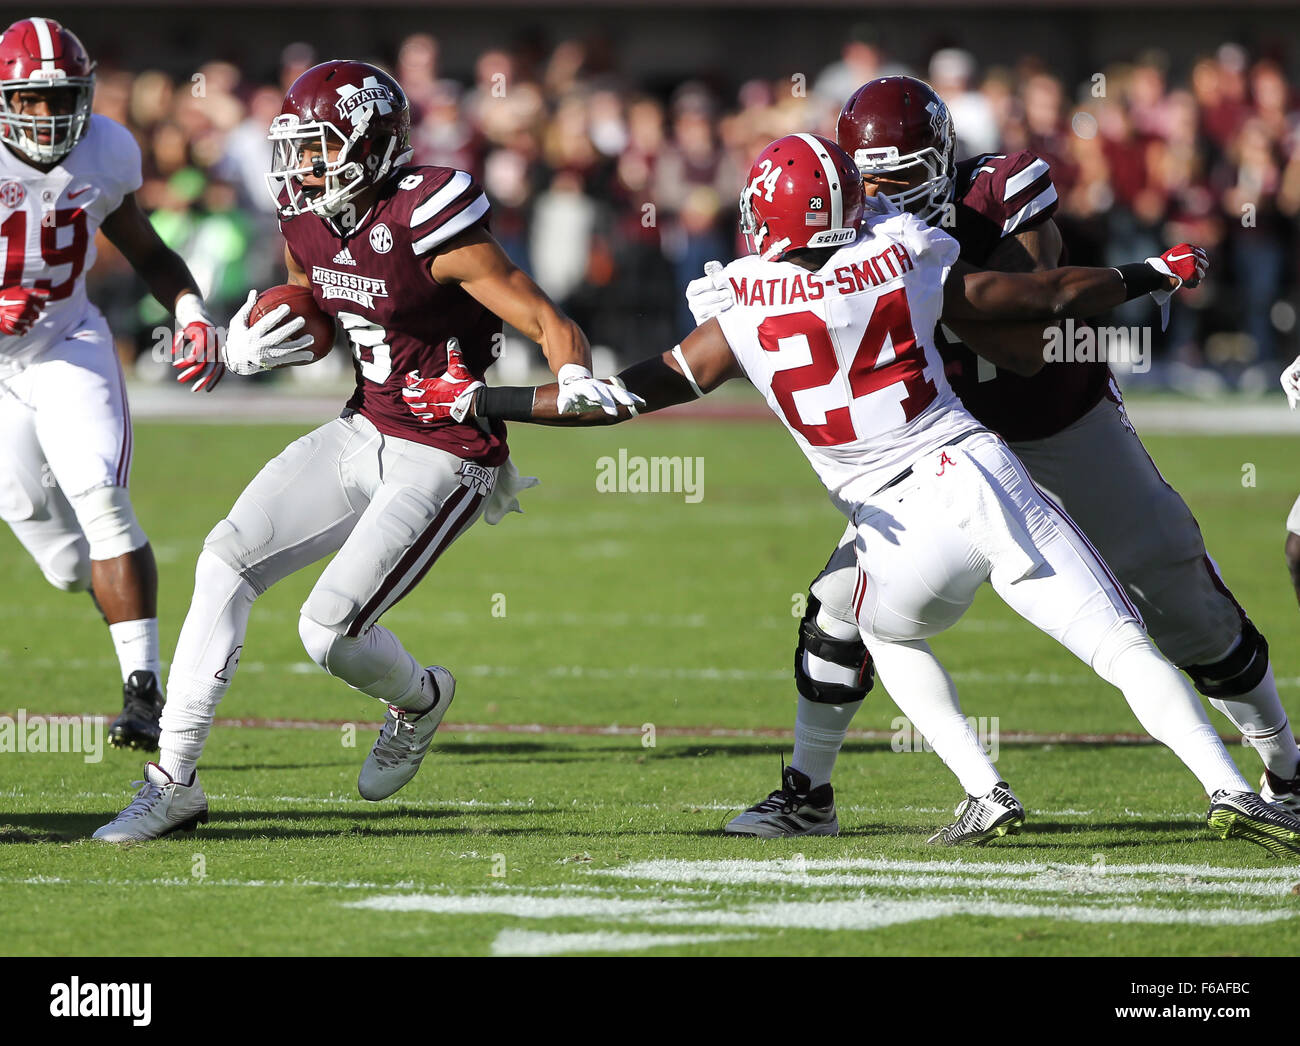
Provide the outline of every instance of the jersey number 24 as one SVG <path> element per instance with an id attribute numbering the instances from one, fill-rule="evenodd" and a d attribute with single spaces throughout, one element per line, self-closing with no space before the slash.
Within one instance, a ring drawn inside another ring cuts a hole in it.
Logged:
<path id="1" fill-rule="evenodd" d="M 806 351 L 798 354 L 809 362 L 776 371 L 771 379 L 771 390 L 789 424 L 813 446 L 834 446 L 856 441 L 862 436 L 855 430 L 849 406 L 842 393 L 844 377 L 825 321 L 812 311 L 767 317 L 758 328 L 759 343 L 766 352 L 778 353 L 794 348 L 798 340 L 806 343 Z M 848 369 L 847 380 L 850 398 L 857 399 L 901 382 L 907 395 L 900 402 L 906 423 L 914 419 L 937 397 L 935 382 L 924 376 L 925 355 L 915 336 L 905 289 L 901 287 L 879 297 Z M 824 410 L 824 421 L 810 419 L 798 405 L 795 393 L 812 393 L 802 398 L 810 404 L 809 413 L 823 414 L 811 406 L 818 400 L 828 404 L 838 401 L 841 405 Z M 893 347 L 893 359 L 883 365 L 877 365 L 887 339 Z"/>

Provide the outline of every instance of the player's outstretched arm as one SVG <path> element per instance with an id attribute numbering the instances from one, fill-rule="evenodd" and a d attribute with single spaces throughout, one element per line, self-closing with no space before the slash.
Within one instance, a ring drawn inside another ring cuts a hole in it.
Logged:
<path id="1" fill-rule="evenodd" d="M 123 255 L 145 282 L 153 296 L 169 311 L 174 313 L 178 327 L 173 346 L 173 356 L 185 360 L 186 366 L 177 377 L 180 382 L 194 381 L 190 391 L 211 391 L 221 379 L 225 369 L 219 357 L 217 330 L 205 308 L 197 284 L 183 259 L 163 242 L 139 206 L 133 193 L 128 193 L 117 208 L 106 217 L 101 227 L 104 234 Z"/>
<path id="2" fill-rule="evenodd" d="M 621 402 L 613 415 L 598 406 L 575 412 L 564 408 L 559 382 L 537 387 L 487 387 L 469 380 L 468 372 L 449 382 L 444 378 L 408 383 L 404 395 L 410 408 L 425 422 L 445 418 L 486 417 L 543 424 L 588 426 L 614 424 L 639 415 L 695 399 L 742 373 L 717 322 L 710 320 L 669 351 L 636 363 L 610 379 L 610 387 L 625 393 L 636 402 Z M 458 351 L 449 346 L 449 375 L 455 376 L 462 368 Z"/>
<path id="3" fill-rule="evenodd" d="M 544 291 L 511 261 L 485 227 L 478 223 L 442 245 L 430 262 L 430 273 L 438 283 L 455 283 L 493 313 L 541 346 L 549 367 L 557 376 L 562 404 L 574 411 L 597 406 L 614 416 L 622 399 L 619 392 L 592 377 L 590 346 L 582 329 L 554 305 Z"/>
<path id="4" fill-rule="evenodd" d="M 980 271 L 959 260 L 945 284 L 943 316 L 958 319 L 1053 319 L 1088 316 L 1149 293 L 1164 307 L 1172 293 L 1183 286 L 1196 287 L 1209 265 L 1204 249 L 1183 243 L 1156 258 L 1114 269 L 1067 267 L 1037 273 L 1015 274 Z"/>

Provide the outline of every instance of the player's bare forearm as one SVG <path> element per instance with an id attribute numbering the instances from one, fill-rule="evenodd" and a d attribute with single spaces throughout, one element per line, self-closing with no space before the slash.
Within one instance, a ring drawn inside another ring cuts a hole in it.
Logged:
<path id="1" fill-rule="evenodd" d="M 581 328 L 561 312 L 538 285 L 511 261 L 497 242 L 483 226 L 475 226 L 445 244 L 430 262 L 430 273 L 438 283 L 455 283 L 503 321 L 540 345 L 552 372 L 556 373 L 568 363 L 591 369 L 590 346 Z"/>
<path id="2" fill-rule="evenodd" d="M 966 346 L 998 367 L 1023 376 L 1031 376 L 1041 370 L 1045 362 L 1043 350 L 1047 332 L 1058 324 L 1051 321 L 1027 321 L 950 319 L 945 316 L 945 320 Z M 1063 248 L 1061 233 L 1053 220 L 1049 219 L 1003 239 L 987 258 L 983 266 L 989 270 L 1012 273 L 1024 273 L 1051 270 L 1059 265 Z"/>
<path id="3" fill-rule="evenodd" d="M 645 402 L 634 414 L 627 406 L 619 406 L 616 416 L 597 409 L 576 413 L 560 413 L 557 402 L 559 387 L 556 383 L 533 388 L 529 399 L 527 389 L 484 388 L 477 394 L 472 414 L 558 426 L 587 426 L 616 424 L 636 416 L 693 400 L 707 393 L 741 372 L 716 320 L 711 320 L 690 335 L 674 349 L 636 363 L 620 372 L 613 380 Z"/>
<path id="4" fill-rule="evenodd" d="M 119 207 L 106 218 L 101 227 L 105 236 L 119 250 L 145 283 L 154 297 L 169 311 L 174 310 L 176 301 L 183 295 L 189 293 L 201 297 L 197 284 L 183 259 L 163 242 L 136 202 L 133 194 L 128 194 Z"/>
<path id="5" fill-rule="evenodd" d="M 1133 287 L 1115 268 L 1065 267 L 1037 273 L 1009 274 L 977 270 L 963 262 L 957 262 L 945 286 L 943 315 L 949 320 L 976 319 L 1034 319 L 1053 320 L 1071 317 L 1084 317 L 1108 310 L 1132 298 L 1155 289 L 1173 289 L 1177 284 L 1153 271 L 1152 285 Z"/>

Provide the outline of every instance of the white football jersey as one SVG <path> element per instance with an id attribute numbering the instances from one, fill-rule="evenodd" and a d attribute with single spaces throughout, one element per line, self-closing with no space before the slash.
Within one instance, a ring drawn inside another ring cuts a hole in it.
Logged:
<path id="1" fill-rule="evenodd" d="M 47 288 L 50 292 L 42 315 L 27 334 L 19 337 L 0 337 L 0 356 L 27 359 L 66 337 L 81 323 L 89 306 L 85 289 L 85 274 L 93 266 L 96 255 L 95 238 L 102 221 L 142 184 L 140 149 L 129 131 L 109 118 L 93 114 L 84 137 L 59 164 L 45 173 L 19 159 L 9 148 L 0 144 L 0 251 L 4 266 L 0 288 L 22 286 Z"/>
<path id="2" fill-rule="evenodd" d="M 723 270 L 735 294 L 736 305 L 716 316 L 730 347 L 747 376 L 791 432 L 841 511 L 852 517 L 852 508 L 901 472 L 925 452 L 979 426 L 959 402 L 946 379 L 933 334 L 942 309 L 943 284 L 960 251 L 956 239 L 908 214 L 870 215 L 855 242 L 834 252 L 820 270 L 810 271 L 789 262 L 766 262 L 752 255 L 734 261 Z"/>

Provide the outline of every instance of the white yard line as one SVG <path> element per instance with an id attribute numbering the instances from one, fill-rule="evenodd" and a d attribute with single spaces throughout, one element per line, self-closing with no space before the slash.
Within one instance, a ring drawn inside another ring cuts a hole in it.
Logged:
<path id="1" fill-rule="evenodd" d="M 656 948 L 717 942 L 750 940 L 758 936 L 753 934 L 664 934 L 599 931 L 584 933 L 552 933 L 512 929 L 500 931 L 490 948 L 494 956 L 540 956 L 590 952 L 641 951 Z"/>

